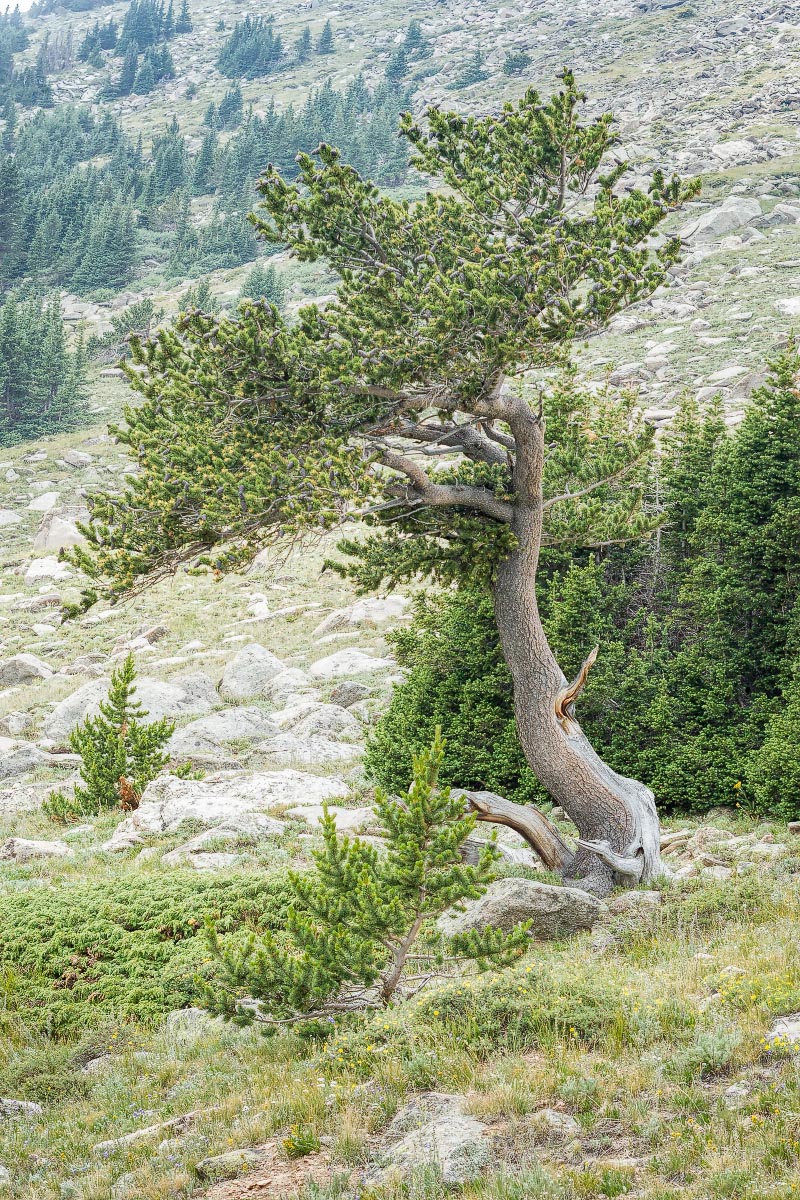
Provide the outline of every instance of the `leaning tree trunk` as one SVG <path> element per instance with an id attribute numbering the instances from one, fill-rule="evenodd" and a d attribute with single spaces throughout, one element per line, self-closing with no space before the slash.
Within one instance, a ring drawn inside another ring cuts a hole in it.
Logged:
<path id="1" fill-rule="evenodd" d="M 542 533 L 543 505 L 541 485 L 544 442 L 542 426 L 532 417 L 522 430 L 515 430 L 517 445 L 515 484 L 517 499 L 514 526 L 518 547 L 500 566 L 493 589 L 496 618 L 503 651 L 513 678 L 518 735 L 529 766 L 556 803 L 562 806 L 580 832 L 574 855 L 563 842 L 560 851 L 550 824 L 543 835 L 537 827 L 543 817 L 518 828 L 547 864 L 558 867 L 565 877 L 602 896 L 616 885 L 650 881 L 661 872 L 659 823 L 653 792 L 643 784 L 615 773 L 596 753 L 575 719 L 573 705 L 595 656 L 590 656 L 573 684 L 569 684 L 555 659 L 542 626 L 536 595 L 536 578 Z M 514 825 L 505 815 L 473 799 L 472 803 L 481 818 Z"/>

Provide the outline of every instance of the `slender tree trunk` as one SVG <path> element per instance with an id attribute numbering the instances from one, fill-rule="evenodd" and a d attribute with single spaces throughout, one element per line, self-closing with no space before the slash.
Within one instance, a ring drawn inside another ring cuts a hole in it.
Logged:
<path id="1" fill-rule="evenodd" d="M 540 421 L 530 412 L 512 426 L 517 444 L 515 487 L 517 498 L 514 527 L 519 546 L 500 566 L 493 589 L 497 623 L 503 651 L 514 681 L 516 719 L 521 745 L 532 770 L 556 803 L 562 806 L 577 827 L 580 836 L 574 857 L 565 857 L 561 864 L 562 873 L 598 895 L 607 894 L 616 883 L 630 885 L 651 880 L 660 873 L 660 830 L 653 793 L 644 784 L 617 774 L 597 755 L 572 714 L 572 704 L 586 672 L 570 687 L 550 648 L 540 619 L 535 586 L 542 532 L 543 512 L 542 486 L 544 434 Z"/>

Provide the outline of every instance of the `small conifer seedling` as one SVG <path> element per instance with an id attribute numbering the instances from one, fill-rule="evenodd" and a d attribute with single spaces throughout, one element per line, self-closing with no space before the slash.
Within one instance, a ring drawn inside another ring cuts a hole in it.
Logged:
<path id="1" fill-rule="evenodd" d="M 438 729 L 431 747 L 413 759 L 413 782 L 403 800 L 379 793 L 373 806 L 386 843 L 384 851 L 367 841 L 337 836 L 335 817 L 326 810 L 322 820 L 323 847 L 314 854 L 315 870 L 290 875 L 294 896 L 283 937 L 269 934 L 257 944 L 253 937 L 241 948 L 224 948 L 211 924 L 207 927 L 211 949 L 221 968 L 219 980 L 204 989 L 208 1009 L 243 1024 L 256 1021 L 273 1028 L 300 1020 L 314 1020 L 345 1012 L 384 1007 L 397 997 L 409 995 L 463 959 L 483 967 L 507 965 L 530 944 L 525 924 L 506 934 L 493 928 L 452 937 L 447 947 L 433 924 L 436 917 L 462 901 L 479 897 L 493 878 L 497 852 L 491 842 L 484 847 L 476 865 L 464 864 L 460 848 L 475 828 L 476 815 L 465 815 L 464 797 L 436 787 L 445 744 Z M 422 953 L 414 951 L 423 937 Z"/>
<path id="2" fill-rule="evenodd" d="M 174 731 L 175 722 L 165 718 L 146 724 L 142 720 L 148 714 L 134 698 L 136 666 L 130 653 L 121 666 L 112 672 L 108 696 L 100 705 L 99 715 L 88 718 L 70 734 L 70 747 L 82 758 L 81 773 L 84 786 L 76 786 L 73 799 L 60 792 L 53 793 L 45 803 L 45 811 L 55 820 L 65 820 L 98 813 L 105 808 L 119 807 L 125 811 L 137 808 L 144 788 L 168 762 L 164 747 Z"/>

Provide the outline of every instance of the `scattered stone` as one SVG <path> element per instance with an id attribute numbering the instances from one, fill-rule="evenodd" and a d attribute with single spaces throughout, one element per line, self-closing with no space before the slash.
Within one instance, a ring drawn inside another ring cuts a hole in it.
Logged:
<path id="1" fill-rule="evenodd" d="M 11 510 L 5 509 L 0 509 L 0 527 L 5 527 L 20 523 L 22 519 L 18 514 Z"/>
<path id="2" fill-rule="evenodd" d="M 53 669 L 42 660 L 30 653 L 21 653 L 0 661 L 0 687 L 10 687 L 20 685 L 35 679 L 46 679 L 53 675 Z"/>
<path id="3" fill-rule="evenodd" d="M 222 750 L 222 743 L 236 741 L 255 742 L 278 734 L 278 727 L 261 709 L 254 707 L 237 706 L 202 717 L 175 732 L 167 745 L 167 751 L 174 756 L 190 756 L 198 753 L 212 755 Z"/>
<path id="4" fill-rule="evenodd" d="M 577 1120 L 569 1114 L 546 1108 L 533 1113 L 528 1119 L 528 1123 L 535 1129 L 562 1137 L 576 1137 L 580 1132 L 580 1126 Z"/>
<path id="5" fill-rule="evenodd" d="M 37 553 L 52 551 L 85 543 L 85 539 L 78 529 L 75 523 L 51 511 L 44 518 L 41 523 L 33 542 L 33 550 Z"/>
<path id="6" fill-rule="evenodd" d="M 246 775 L 238 772 L 218 772 L 198 781 L 167 775 L 160 776 L 145 789 L 139 808 L 125 818 L 102 848 L 106 851 L 122 850 L 141 843 L 145 834 L 171 833 L 177 831 L 183 821 L 197 821 L 205 825 L 229 829 L 242 818 L 260 814 L 263 822 L 265 812 L 279 806 L 285 808 L 300 804 L 313 806 L 324 800 L 346 796 L 349 790 L 346 784 L 336 777 L 324 778 L 290 769 Z M 279 831 L 272 826 L 265 825 L 265 829 Z"/>
<path id="7" fill-rule="evenodd" d="M 367 699 L 371 694 L 371 689 L 365 684 L 351 680 L 345 680 L 334 688 L 330 696 L 330 704 L 338 705 L 346 709 L 354 704 Z"/>
<path id="8" fill-rule="evenodd" d="M 13 711 L 0 718 L 0 735 L 16 738 L 30 728 L 33 722 L 29 714 L 19 711 Z"/>
<path id="9" fill-rule="evenodd" d="M 41 1116 L 43 1112 L 42 1106 L 35 1102 L 10 1098 L 0 1098 L 0 1117 L 15 1118 L 24 1116 L 35 1117 Z"/>
<path id="10" fill-rule="evenodd" d="M 409 602 L 406 597 L 397 595 L 384 598 L 368 598 L 360 600 L 344 608 L 332 611 L 313 631 L 313 637 L 322 637 L 337 631 L 365 626 L 375 627 L 390 621 L 402 618 Z"/>
<path id="11" fill-rule="evenodd" d="M 382 1150 L 366 1173 L 365 1182 L 373 1186 L 390 1185 L 411 1179 L 415 1171 L 425 1167 L 436 1166 L 444 1185 L 450 1187 L 463 1185 L 479 1177 L 489 1163 L 488 1127 L 466 1112 L 464 1097 L 432 1092 L 418 1097 L 400 1111 L 391 1122 L 384 1137 Z"/>
<path id="12" fill-rule="evenodd" d="M 290 732 L 284 732 L 255 747 L 261 752 L 280 763 L 295 764 L 306 766 L 323 766 L 333 763 L 351 762 L 363 754 L 363 744 L 333 741 L 327 738 L 314 736 L 302 738 Z"/>
<path id="13" fill-rule="evenodd" d="M 145 722 L 155 721 L 163 717 L 196 716 L 208 714 L 219 703 L 215 687 L 209 676 L 200 673 L 176 678 L 170 682 L 144 677 L 137 679 L 134 697 L 146 712 Z M 104 678 L 89 681 L 55 706 L 43 723 L 43 735 L 54 742 L 65 741 L 73 729 L 88 717 L 98 715 L 100 702 L 106 699 L 110 680 Z"/>
<path id="14" fill-rule="evenodd" d="M 195 1169 L 198 1178 L 207 1182 L 214 1182 L 236 1178 L 245 1171 L 257 1167 L 264 1159 L 254 1151 L 247 1149 L 240 1149 L 204 1159 L 196 1164 Z"/>
<path id="15" fill-rule="evenodd" d="M 350 809 L 338 806 L 328 805 L 328 811 L 336 820 L 337 830 L 341 833 L 358 833 L 375 823 L 375 813 L 371 807 L 365 807 Z M 287 810 L 286 815 L 316 825 L 323 817 L 323 805 L 319 805 L 301 805 Z"/>
<path id="16" fill-rule="evenodd" d="M 93 1148 L 93 1154 L 102 1157 L 106 1157 L 121 1150 L 126 1150 L 145 1142 L 149 1142 L 166 1133 L 181 1133 L 192 1125 L 202 1113 L 194 1111 L 161 1123 L 139 1129 L 117 1138 L 99 1142 Z"/>
<path id="17" fill-rule="evenodd" d="M 316 704 L 311 711 L 289 726 L 295 735 L 301 737 L 319 736 L 332 740 L 340 740 L 344 738 L 353 738 L 360 739 L 363 735 L 362 725 L 350 711 L 336 704 Z"/>
<path id="18" fill-rule="evenodd" d="M 648 912 L 660 907 L 662 899 L 661 893 L 657 891 L 643 891 L 629 890 L 607 901 L 608 912 L 614 916 L 626 913 Z"/>
<path id="19" fill-rule="evenodd" d="M 23 742 L 17 744 L 10 750 L 4 753 L 0 753 L 0 780 L 7 779 L 26 774 L 37 769 L 38 767 L 52 765 L 52 756 L 30 743 Z"/>
<path id="20" fill-rule="evenodd" d="M 229 700 L 245 700 L 263 696 L 267 685 L 277 676 L 285 670 L 284 663 L 264 647 L 256 643 L 252 643 L 244 648 L 225 666 L 219 688 L 219 692 L 222 697 Z"/>
<path id="21" fill-rule="evenodd" d="M 90 465 L 95 460 L 91 454 L 74 449 L 68 449 L 62 456 L 62 461 L 75 468 L 81 469 Z"/>
<path id="22" fill-rule="evenodd" d="M 681 231 L 681 238 L 698 242 L 708 242 L 716 240 L 735 230 L 747 225 L 755 219 L 761 216 L 761 203 L 753 197 L 731 196 L 721 205 L 703 213 Z"/>
<path id="23" fill-rule="evenodd" d="M 302 697 L 309 699 L 316 699 L 319 695 L 318 690 L 314 688 L 311 676 L 306 672 L 298 668 L 289 668 L 280 672 L 265 686 L 263 696 L 279 706 L 285 706 L 295 699 Z"/>
<path id="24" fill-rule="evenodd" d="M 781 1044 L 795 1045 L 800 1043 L 800 1012 L 778 1018 L 766 1036 L 768 1043 L 777 1041 Z"/>
<path id="25" fill-rule="evenodd" d="M 464 911 L 460 912 L 453 910 L 439 918 L 438 926 L 448 937 L 474 929 L 497 928 L 507 932 L 521 922 L 531 921 L 531 936 L 545 940 L 562 938 L 591 928 L 605 910 L 605 905 L 595 897 L 579 889 L 559 886 L 525 879 L 510 878 L 494 881 L 481 898 L 466 903 Z"/>
<path id="26" fill-rule="evenodd" d="M 800 296 L 781 299 L 775 302 L 775 309 L 783 316 L 791 318 L 800 316 Z"/>
<path id="27" fill-rule="evenodd" d="M 800 821 L 793 821 L 788 823 L 788 832 L 793 835 L 800 835 Z"/>
<path id="28" fill-rule="evenodd" d="M 74 852 L 64 841 L 52 841 L 30 840 L 16 837 L 12 837 L 0 844 L 0 861 L 12 861 L 18 863 L 26 863 L 37 859 L 73 857 Z"/>
<path id="29" fill-rule="evenodd" d="M 338 651 L 313 663 L 309 669 L 312 677 L 322 679 L 335 679 L 351 675 L 370 673 L 385 670 L 395 666 L 394 660 L 390 658 L 379 658 L 354 648 L 349 648 Z"/>
<path id="30" fill-rule="evenodd" d="M 32 584 L 44 579 L 64 580 L 72 577 L 72 573 L 56 556 L 49 556 L 39 559 L 34 559 L 29 565 L 25 573 L 24 578 L 26 584 Z"/>
<path id="31" fill-rule="evenodd" d="M 213 844 L 240 843 L 246 840 L 254 843 L 280 837 L 286 829 L 285 823 L 262 815 L 260 820 L 254 818 L 249 820 L 245 818 L 226 827 L 213 827 L 204 831 L 183 845 L 161 857 L 161 862 L 167 866 L 189 866 L 199 870 L 213 870 L 234 864 L 242 856 L 237 852 L 209 851 L 209 846 Z"/>
<path id="32" fill-rule="evenodd" d="M 11 1174 L 7 1167 L 0 1165 L 0 1187 L 4 1187 L 11 1183 Z"/>
<path id="33" fill-rule="evenodd" d="M 29 503 L 27 507 L 29 511 L 40 512 L 49 512 L 58 502 L 61 495 L 57 492 L 44 492 Z"/>

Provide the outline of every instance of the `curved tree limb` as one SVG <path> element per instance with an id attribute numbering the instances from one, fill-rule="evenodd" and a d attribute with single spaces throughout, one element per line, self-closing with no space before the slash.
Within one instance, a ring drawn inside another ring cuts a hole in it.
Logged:
<path id="1" fill-rule="evenodd" d="M 534 805 L 520 805 L 488 791 L 463 791 L 462 794 L 469 807 L 477 816 L 479 821 L 505 825 L 519 833 L 528 843 L 549 870 L 565 872 L 573 858 L 573 852 L 554 825 Z"/>
<path id="2" fill-rule="evenodd" d="M 412 485 L 407 491 L 408 502 L 440 507 L 454 506 L 472 508 L 503 524 L 511 524 L 514 516 L 514 505 L 500 499 L 489 489 L 458 484 L 439 484 L 432 482 L 424 468 L 409 457 L 384 450 L 379 461 L 407 477 Z"/>
<path id="3" fill-rule="evenodd" d="M 585 685 L 590 670 L 596 660 L 600 646 L 596 646 L 583 663 L 575 679 L 562 688 L 555 697 L 554 705 L 555 715 L 565 732 L 569 734 L 573 728 L 574 706 L 576 700 Z"/>

